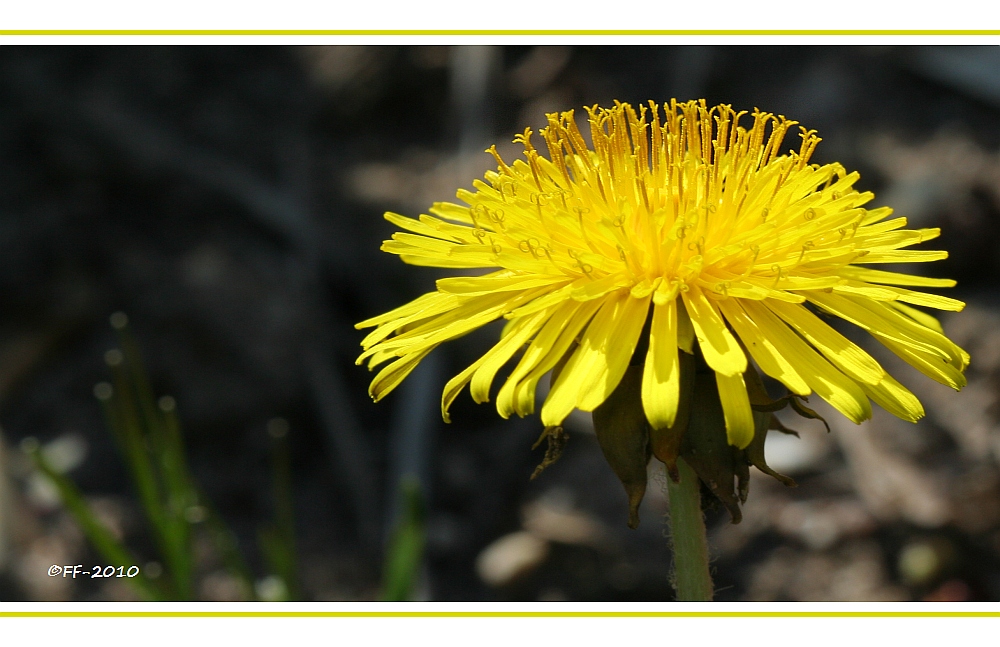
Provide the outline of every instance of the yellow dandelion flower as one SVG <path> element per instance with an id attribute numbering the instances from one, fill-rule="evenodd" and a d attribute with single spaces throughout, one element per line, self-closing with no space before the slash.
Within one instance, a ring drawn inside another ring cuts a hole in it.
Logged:
<path id="1" fill-rule="evenodd" d="M 872 265 L 943 260 L 947 252 L 905 249 L 938 236 L 939 228 L 911 229 L 887 207 L 866 209 L 874 194 L 853 189 L 860 175 L 837 164 L 808 163 L 819 140 L 814 131 L 802 129 L 799 149 L 781 153 L 783 138 L 797 122 L 756 110 L 749 116 L 726 105 L 710 107 L 698 102 L 588 108 L 591 149 L 570 112 L 547 115 L 548 125 L 541 131 L 549 156 L 533 147 L 530 128 L 514 140 L 524 145 L 524 159 L 507 164 L 492 146 L 498 168 L 456 195 L 464 204 L 436 203 L 417 220 L 388 212 L 385 217 L 403 230 L 381 247 L 413 265 L 492 270 L 481 276 L 461 276 L 437 280 L 437 290 L 357 326 L 375 328 L 363 341 L 359 362 L 381 368 L 369 390 L 376 401 L 388 394 L 435 347 L 500 318 L 508 320 L 497 345 L 444 386 L 442 415 L 467 383 L 476 402 L 487 402 L 496 373 L 524 349 L 495 397 L 500 416 L 533 414 L 538 380 L 556 371 L 540 414 L 546 427 L 559 426 L 573 409 L 592 411 L 610 397 L 632 363 L 641 364 L 641 405 L 653 430 L 672 426 L 678 414 L 681 385 L 680 352 L 699 352 L 714 375 L 729 444 L 746 448 L 754 437 L 754 415 L 744 378 L 751 361 L 798 397 L 814 393 L 857 424 L 871 416 L 870 399 L 901 418 L 915 422 L 925 413 L 918 399 L 862 349 L 827 324 L 819 314 L 836 316 L 863 328 L 894 353 L 932 379 L 959 390 L 970 356 L 945 336 L 937 320 L 912 306 L 960 311 L 963 302 L 910 288 L 952 286 L 955 282 L 874 269 Z"/>

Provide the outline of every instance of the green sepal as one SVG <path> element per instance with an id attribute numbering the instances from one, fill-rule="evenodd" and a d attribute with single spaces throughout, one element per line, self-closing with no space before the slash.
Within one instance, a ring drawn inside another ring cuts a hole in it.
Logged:
<path id="1" fill-rule="evenodd" d="M 677 459 L 680 454 L 683 438 L 689 422 L 691 407 L 691 397 L 694 389 L 696 365 L 695 356 L 684 352 L 679 352 L 680 388 L 678 408 L 673 426 L 661 429 L 650 428 L 650 438 L 652 454 L 665 465 L 668 475 L 675 483 L 679 481 L 679 474 L 677 466 Z"/>
<path id="2" fill-rule="evenodd" d="M 794 480 L 773 470 L 766 464 L 764 448 L 767 432 L 776 425 L 782 425 L 775 416 L 766 409 L 758 409 L 757 405 L 767 405 L 772 404 L 760 377 L 753 365 L 748 365 L 744 378 L 751 404 L 754 410 L 755 432 L 753 440 L 743 451 L 746 463 L 750 464 L 789 487 L 793 487 L 797 485 Z M 795 395 L 788 398 L 782 398 L 775 402 L 788 402 L 795 403 Z M 741 500 L 745 501 L 747 494 L 741 490 Z"/>
<path id="3" fill-rule="evenodd" d="M 755 412 L 769 413 L 778 411 L 788 406 L 789 402 L 792 398 L 792 396 L 786 396 L 770 402 L 761 404 L 751 404 L 751 408 Z"/>
<path id="4" fill-rule="evenodd" d="M 780 410 L 789 405 L 799 415 L 806 418 L 820 420 L 830 433 L 830 428 L 825 419 L 813 410 L 805 406 L 803 402 L 808 401 L 807 397 L 794 394 L 790 394 L 772 401 L 756 371 L 751 364 L 744 375 L 745 381 L 752 408 L 755 413 L 755 420 L 757 413 L 772 413 Z M 798 433 L 784 427 L 781 423 L 777 422 L 778 427 L 769 426 L 769 428 L 798 436 Z"/>
<path id="5" fill-rule="evenodd" d="M 529 480 L 534 480 L 548 467 L 558 461 L 562 454 L 568 441 L 569 437 L 561 426 L 555 426 L 553 427 L 545 427 L 538 439 L 533 445 L 531 449 L 534 450 L 538 448 L 543 441 L 547 441 L 547 447 L 542 462 L 536 467 Z"/>
<path id="6" fill-rule="evenodd" d="M 792 435 L 796 437 L 800 437 L 800 433 L 785 426 L 776 416 L 772 415 L 768 429 L 778 431 L 787 435 Z"/>
<path id="7" fill-rule="evenodd" d="M 678 458 L 683 458 L 694 471 L 700 481 L 729 511 L 733 524 L 742 520 L 741 506 L 747 500 L 751 465 L 787 486 L 796 486 L 794 480 L 771 469 L 766 463 L 764 449 L 768 430 L 794 434 L 771 413 L 791 404 L 799 414 L 823 420 L 818 414 L 801 405 L 798 395 L 790 395 L 774 401 L 770 398 L 756 369 L 751 364 L 743 375 L 755 422 L 754 438 L 744 450 L 729 444 L 714 372 L 695 356 L 680 352 L 681 388 L 677 416 L 673 427 L 656 430 L 649 426 L 642 404 L 642 365 L 629 366 L 621 381 L 610 397 L 593 412 L 595 432 L 605 458 L 625 488 L 629 503 L 628 526 L 634 528 L 639 524 L 638 509 L 646 490 L 648 461 L 654 455 L 663 462 L 671 479 L 679 483 Z M 554 430 L 547 429 L 539 440 L 546 439 L 555 443 L 552 459 L 556 456 L 561 437 L 551 437 Z"/>
<path id="8" fill-rule="evenodd" d="M 651 457 L 649 427 L 641 401 L 642 366 L 629 366 L 619 384 L 606 401 L 593 411 L 593 419 L 596 436 L 607 461 L 624 486 L 629 502 L 628 527 L 635 529 L 639 524 L 638 508 L 644 496 L 647 484 L 647 466 Z"/>
<path id="9" fill-rule="evenodd" d="M 802 417 L 810 419 L 817 419 L 823 423 L 828 433 L 831 431 L 830 426 L 824 418 L 811 409 L 805 406 L 800 402 L 805 398 L 793 397 L 790 401 L 791 407 Z"/>
<path id="10" fill-rule="evenodd" d="M 728 442 L 723 411 L 719 399 L 715 377 L 711 370 L 695 373 L 695 383 L 687 432 L 683 436 L 681 455 L 697 474 L 699 478 L 723 504 L 731 514 L 733 523 L 738 523 L 742 517 L 734 485 L 737 472 L 737 452 Z"/>
<path id="11" fill-rule="evenodd" d="M 768 420 L 763 423 L 763 429 L 758 424 L 754 439 L 744 451 L 746 456 L 746 460 L 762 472 L 774 478 L 789 487 L 797 487 L 796 482 L 791 478 L 775 471 L 766 464 L 764 448 L 766 435 L 774 414 L 764 414 L 768 416 Z"/>

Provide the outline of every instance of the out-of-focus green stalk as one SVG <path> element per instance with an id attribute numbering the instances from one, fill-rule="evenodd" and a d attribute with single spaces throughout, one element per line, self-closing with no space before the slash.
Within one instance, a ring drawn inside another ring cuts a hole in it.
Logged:
<path id="1" fill-rule="evenodd" d="M 232 531 L 225 523 L 206 497 L 202 494 L 199 499 L 207 512 L 204 524 L 211 540 L 229 574 L 238 578 L 241 582 L 246 592 L 252 599 L 255 595 L 252 572 L 239 549 L 236 537 Z"/>
<path id="2" fill-rule="evenodd" d="M 52 468 L 45 459 L 41 450 L 35 449 L 29 453 L 39 471 L 51 481 L 58 491 L 63 504 L 77 522 L 84 534 L 103 559 L 113 566 L 128 568 L 139 563 L 137 559 L 99 520 L 87 504 L 83 496 L 72 481 Z M 141 572 L 135 576 L 126 579 L 145 599 L 152 601 L 163 601 L 167 599 L 160 590 L 152 585 Z"/>
<path id="3" fill-rule="evenodd" d="M 172 567 L 169 550 L 164 544 L 165 537 L 162 504 L 156 477 L 143 439 L 130 390 L 122 369 L 120 356 L 115 356 L 112 350 L 106 358 L 113 374 L 114 388 L 109 388 L 98 396 L 104 410 L 107 423 L 117 441 L 145 516 L 150 524 L 154 543 L 164 558 L 169 571 Z M 168 599 L 180 599 L 180 592 L 176 590 L 172 580 L 161 585 L 168 588 L 164 593 Z"/>
<path id="4" fill-rule="evenodd" d="M 300 596 L 298 584 L 293 502 L 291 482 L 291 458 L 288 440 L 288 422 L 277 417 L 268 423 L 268 434 L 272 437 L 271 451 L 274 516 L 273 524 L 261 530 L 259 536 L 261 548 L 269 569 L 282 580 L 286 588 L 287 600 L 298 600 Z"/>
<path id="5" fill-rule="evenodd" d="M 151 425 L 150 433 L 155 439 L 153 446 L 159 448 L 159 459 L 162 483 L 166 494 L 166 510 L 164 527 L 169 533 L 163 543 L 170 546 L 173 578 L 183 599 L 193 599 L 192 583 L 194 574 L 191 524 L 196 518 L 189 518 L 189 511 L 198 511 L 198 496 L 187 466 L 173 398 L 165 397 L 160 399 L 158 408 L 153 415 L 159 417 L 158 424 Z"/>
<path id="6" fill-rule="evenodd" d="M 126 580 L 135 586 L 143 597 L 153 600 L 190 600 L 195 598 L 194 524 L 201 524 L 229 573 L 240 580 L 249 596 L 255 596 L 253 575 L 239 549 L 236 538 L 195 482 L 188 467 L 175 401 L 167 395 L 156 401 L 137 344 L 128 327 L 128 318 L 122 313 L 116 313 L 110 318 L 121 348 L 107 352 L 105 360 L 111 370 L 113 385 L 105 383 L 97 385 L 94 392 L 102 406 L 108 427 L 123 457 L 150 529 L 151 537 L 165 568 L 165 576 L 154 584 L 142 575 Z M 282 578 L 290 599 L 299 598 L 291 492 L 291 469 L 287 441 L 277 436 L 272 452 L 275 495 L 275 520 L 272 526 L 261 533 L 264 556 L 272 573 Z M 67 508 L 74 516 L 97 551 L 111 564 L 127 566 L 138 563 L 127 548 L 97 520 L 70 479 L 53 471 L 35 450 L 37 468 L 50 478 L 59 490 Z"/>
<path id="7" fill-rule="evenodd" d="M 122 345 L 122 351 L 111 351 L 105 356 L 113 374 L 115 393 L 105 403 L 114 413 L 109 419 L 118 423 L 117 437 L 121 439 L 121 447 L 146 516 L 153 530 L 153 539 L 163 558 L 173 589 L 173 598 L 180 600 L 192 600 L 192 569 L 189 524 L 184 515 L 190 504 L 190 485 L 169 477 L 177 472 L 175 459 L 167 440 L 165 413 L 156 407 L 138 348 L 127 327 L 127 318 L 120 312 L 110 318 Z"/>
<path id="8" fill-rule="evenodd" d="M 399 523 L 389 544 L 383 566 L 382 601 L 407 601 L 412 600 L 421 571 L 426 537 L 424 504 L 419 482 L 414 478 L 403 478 L 400 484 L 403 509 Z"/>

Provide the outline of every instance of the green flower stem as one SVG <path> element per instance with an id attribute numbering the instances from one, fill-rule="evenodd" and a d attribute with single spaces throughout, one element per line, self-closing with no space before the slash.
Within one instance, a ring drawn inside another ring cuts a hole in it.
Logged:
<path id="1" fill-rule="evenodd" d="M 674 483 L 672 479 L 667 478 L 667 489 L 670 506 L 670 515 L 677 597 L 677 601 L 711 601 L 713 596 L 713 586 L 709 569 L 706 530 L 700 502 L 700 486 L 697 474 L 682 458 L 678 458 L 677 463 L 680 478 L 679 483 Z"/>

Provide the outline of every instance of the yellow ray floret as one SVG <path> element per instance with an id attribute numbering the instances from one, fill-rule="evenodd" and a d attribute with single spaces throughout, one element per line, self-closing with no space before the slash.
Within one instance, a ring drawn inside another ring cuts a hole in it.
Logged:
<path id="1" fill-rule="evenodd" d="M 875 196 L 852 188 L 860 177 L 837 164 L 809 164 L 819 137 L 801 127 L 799 146 L 782 152 L 784 137 L 797 122 L 756 110 L 751 114 L 699 101 L 673 102 L 587 108 L 587 133 L 582 132 L 573 111 L 549 114 L 541 135 L 547 155 L 535 148 L 530 128 L 514 140 L 524 146 L 524 158 L 509 164 L 491 147 L 498 168 L 456 195 L 463 204 L 437 203 L 417 220 L 389 212 L 385 218 L 402 229 L 381 247 L 413 265 L 484 269 L 484 274 L 440 279 L 436 291 L 357 326 L 375 328 L 364 340 L 360 362 L 382 366 L 369 391 L 376 400 L 389 393 L 434 347 L 500 318 L 509 320 L 499 343 L 444 387 L 442 415 L 467 383 L 476 402 L 488 402 L 495 375 L 520 353 L 520 358 L 499 389 L 495 403 L 501 416 L 532 414 L 538 381 L 553 369 L 557 372 L 540 414 L 546 426 L 559 426 L 574 408 L 591 412 L 609 397 L 631 364 L 642 364 L 642 404 L 649 422 L 656 430 L 672 426 L 679 406 L 679 352 L 698 353 L 715 376 L 730 443 L 745 448 L 753 438 L 754 424 L 743 375 L 751 361 L 798 396 L 817 394 L 856 423 L 871 416 L 870 399 L 901 418 L 915 421 L 924 414 L 920 402 L 861 348 L 833 329 L 818 313 L 839 317 L 870 332 L 878 341 L 931 378 L 958 389 L 964 385 L 968 354 L 948 339 L 936 319 L 913 306 L 957 311 L 961 301 L 913 289 L 951 287 L 955 282 L 876 269 L 869 265 L 945 259 L 945 251 L 907 249 L 938 236 L 938 229 L 906 230 L 906 218 L 891 218 L 891 208 L 864 208 Z"/>

